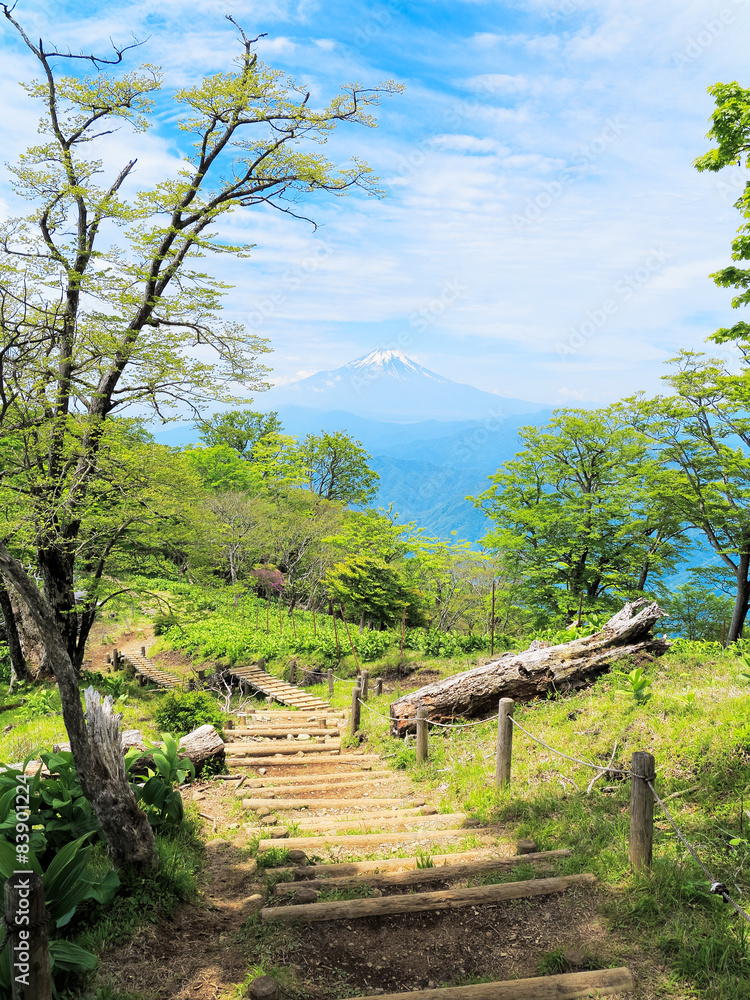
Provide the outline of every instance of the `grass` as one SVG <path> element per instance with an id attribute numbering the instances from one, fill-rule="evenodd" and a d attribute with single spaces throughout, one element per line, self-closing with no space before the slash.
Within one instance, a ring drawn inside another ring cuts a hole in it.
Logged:
<path id="1" fill-rule="evenodd" d="M 750 972 L 749 927 L 710 891 L 703 875 L 656 806 L 653 868 L 649 873 L 632 874 L 628 862 L 630 782 L 602 776 L 586 794 L 595 771 L 550 752 L 518 730 L 514 734 L 512 785 L 498 794 L 493 785 L 496 721 L 462 730 L 430 730 L 428 761 L 417 768 L 413 743 L 391 738 L 386 721 L 363 708 L 362 724 L 370 751 L 382 753 L 393 768 L 407 771 L 416 783 L 424 785 L 441 811 L 463 811 L 505 828 L 510 838 L 530 837 L 542 851 L 570 847 L 573 855 L 556 863 L 559 875 L 593 871 L 607 891 L 603 908 L 610 924 L 634 949 L 655 950 L 683 991 L 675 994 L 717 1000 L 745 1000 Z M 742 906 L 750 895 L 750 822 L 742 815 L 750 796 L 750 687 L 740 679 L 741 662 L 729 652 L 707 656 L 677 651 L 646 666 L 650 698 L 643 702 L 627 696 L 622 678 L 606 674 L 588 690 L 516 707 L 515 718 L 529 731 L 565 754 L 605 766 L 616 748 L 613 767 L 627 768 L 634 750 L 648 750 L 656 757 L 657 787 L 662 797 L 700 783 L 700 789 L 669 801 L 668 808 L 713 875 L 725 883 Z M 514 872 L 488 877 L 483 883 L 531 877 L 520 865 Z M 368 705 L 385 715 L 394 696 L 371 697 Z"/>

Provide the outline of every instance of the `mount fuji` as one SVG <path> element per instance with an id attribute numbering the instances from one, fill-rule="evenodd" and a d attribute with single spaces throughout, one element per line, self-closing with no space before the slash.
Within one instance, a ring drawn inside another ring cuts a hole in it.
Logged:
<path id="1" fill-rule="evenodd" d="M 336 369 L 320 372 L 293 383 L 274 388 L 253 399 L 253 409 L 278 412 L 285 432 L 301 439 L 308 433 L 344 431 L 360 442 L 371 455 L 370 466 L 381 475 L 376 505 L 386 507 L 392 502 L 404 522 L 415 520 L 429 534 L 448 539 L 454 536 L 476 542 L 489 528 L 483 514 L 465 498 L 487 490 L 489 476 L 519 449 L 518 428 L 523 425 L 541 425 L 549 419 L 552 409 L 541 404 L 502 397 L 451 380 L 425 368 L 396 350 L 376 350 Z M 198 431 L 195 426 L 185 426 L 155 433 L 156 440 L 176 447 L 198 441 Z"/>
<path id="2" fill-rule="evenodd" d="M 329 412 L 335 410 L 374 420 L 401 423 L 429 420 L 447 421 L 495 418 L 504 418 L 512 415 L 537 413 L 545 408 L 543 404 L 507 398 L 453 381 L 423 367 L 397 350 L 375 350 L 336 369 L 322 371 L 301 380 L 272 389 L 256 401 L 263 409 L 276 410 L 290 406 Z"/>

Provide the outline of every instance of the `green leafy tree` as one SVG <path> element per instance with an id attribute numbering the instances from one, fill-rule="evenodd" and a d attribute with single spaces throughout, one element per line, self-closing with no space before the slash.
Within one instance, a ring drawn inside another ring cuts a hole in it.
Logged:
<path id="1" fill-rule="evenodd" d="M 198 411 L 207 401 L 233 401 L 232 385 L 260 389 L 264 372 L 257 359 L 267 348 L 265 342 L 219 317 L 224 284 L 195 267 L 197 259 L 211 253 L 249 254 L 249 247 L 227 245 L 214 228 L 234 210 L 274 207 L 290 215 L 290 200 L 323 191 L 341 195 L 356 187 L 375 192 L 369 167 L 358 161 L 339 171 L 309 144 L 326 140 L 342 122 L 374 126 L 371 110 L 381 93 L 399 89 L 388 83 L 379 91 L 348 86 L 326 106 L 310 102 L 308 92 L 260 61 L 242 31 L 238 66 L 175 91 L 181 132 L 189 134 L 191 144 L 179 172 L 127 203 L 122 193 L 136 161 L 130 161 L 101 183 L 102 165 L 87 155 L 97 135 L 127 125 L 137 133 L 145 129 L 160 80 L 153 67 L 116 76 L 109 67 L 124 60 L 123 49 L 108 59 L 88 56 L 96 74 L 88 78 L 59 73 L 60 63 L 76 68 L 79 58 L 34 42 L 14 14 L 15 6 L 0 5 L 7 26 L 17 33 L 40 68 L 41 78 L 26 88 L 42 107 L 41 140 L 26 152 L 15 170 L 17 192 L 34 204 L 29 216 L 6 223 L 0 238 L 0 354 L 0 434 L 22 435 L 28 450 L 28 520 L 43 590 L 6 545 L 0 545 L 0 569 L 35 619 L 60 688 L 64 717 L 84 792 L 92 803 L 117 864 L 154 865 L 154 839 L 117 763 L 108 774 L 89 732 L 80 699 L 74 663 L 79 637 L 74 595 L 78 543 L 93 486 L 102 477 L 101 448 L 110 419 L 127 406 L 151 407 L 161 414 L 178 405 Z"/>
<path id="2" fill-rule="evenodd" d="M 300 450 L 308 486 L 311 491 L 327 500 L 338 501 L 348 505 L 366 506 L 375 498 L 379 475 L 367 466 L 370 456 L 361 445 L 344 432 L 322 432 L 319 436 L 309 435 L 303 440 Z"/>
<path id="3" fill-rule="evenodd" d="M 402 574 L 397 568 L 371 555 L 351 555 L 347 560 L 334 565 L 326 574 L 325 583 L 328 592 L 335 604 L 341 603 L 351 616 L 359 617 L 362 627 L 367 619 L 373 626 L 385 628 L 401 622 L 404 608 L 407 612 L 407 624 L 412 625 L 424 624 L 423 606 L 424 597 Z"/>
<path id="4" fill-rule="evenodd" d="M 523 427 L 519 433 L 525 448 L 491 477 L 494 486 L 475 500 L 495 525 L 486 541 L 512 563 L 517 558 L 522 572 L 527 603 L 539 605 L 567 620 L 577 612 L 582 595 L 588 611 L 627 595 L 644 591 L 649 580 L 671 567 L 682 528 L 659 487 L 663 479 L 663 468 L 650 454 L 648 437 L 632 428 L 626 415 L 618 406 L 599 411 L 559 410 L 545 427 Z"/>
<path id="5" fill-rule="evenodd" d="M 664 627 L 670 632 L 691 640 L 707 640 L 720 641 L 726 638 L 727 625 L 731 618 L 733 602 L 725 596 L 720 595 L 710 589 L 687 582 L 670 594 L 664 605 L 669 617 Z"/>
<path id="6" fill-rule="evenodd" d="M 669 503 L 683 521 L 703 534 L 734 579 L 735 603 L 726 641 L 730 643 L 741 637 L 750 601 L 750 417 L 750 379 L 746 367 L 740 375 L 728 374 L 720 362 L 698 353 L 685 351 L 674 361 L 677 371 L 665 379 L 676 394 L 639 403 L 633 417 L 650 437 L 664 465 L 662 500 Z"/>
<path id="7" fill-rule="evenodd" d="M 741 165 L 750 166 L 750 89 L 744 89 L 735 81 L 728 84 L 718 83 L 708 88 L 708 92 L 715 98 L 716 105 L 708 138 L 716 140 L 719 144 L 695 160 L 697 170 L 717 172 L 728 166 Z M 716 284 L 722 287 L 734 287 L 738 293 L 731 301 L 733 309 L 750 304 L 750 268 L 731 265 L 711 275 Z M 750 261 L 750 179 L 735 205 L 744 219 L 732 244 L 732 258 L 736 261 Z M 718 329 L 711 339 L 717 342 L 738 341 L 744 349 L 750 348 L 750 324 L 740 321 L 731 327 Z"/>
<path id="8" fill-rule="evenodd" d="M 227 411 L 201 421 L 199 424 L 201 441 L 209 447 L 220 445 L 227 445 L 234 449 L 242 456 L 250 460 L 255 458 L 254 451 L 256 444 L 261 440 L 271 434 L 281 434 L 283 428 L 277 412 L 271 412 L 265 414 L 246 409 Z"/>

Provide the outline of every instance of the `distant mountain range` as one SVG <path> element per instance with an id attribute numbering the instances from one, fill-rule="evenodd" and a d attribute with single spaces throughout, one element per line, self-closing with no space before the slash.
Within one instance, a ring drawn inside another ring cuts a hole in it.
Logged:
<path id="1" fill-rule="evenodd" d="M 380 421 L 404 422 L 423 421 L 428 419 L 447 420 L 490 419 L 496 416 L 535 413 L 545 409 L 544 405 L 503 397 L 455 382 L 423 367 L 397 350 L 377 350 L 333 370 L 322 371 L 293 383 L 273 388 L 259 400 L 259 409 L 276 410 L 289 406 L 301 406 L 323 411 L 342 410 L 348 413 Z"/>
<path id="2" fill-rule="evenodd" d="M 546 423 L 553 410 L 540 404 L 501 397 L 452 381 L 421 366 L 398 351 L 375 351 L 337 369 L 319 373 L 286 386 L 273 389 L 252 401 L 254 410 L 278 410 L 285 432 L 299 437 L 323 431 L 345 431 L 360 442 L 372 456 L 371 466 L 381 475 L 377 505 L 386 507 L 392 502 L 402 521 L 415 521 L 431 535 L 478 541 L 489 527 L 481 512 L 465 499 L 488 489 L 488 477 L 506 460 L 519 450 L 518 427 Z M 160 443 L 178 446 L 198 441 L 198 431 L 190 425 L 154 433 Z"/>

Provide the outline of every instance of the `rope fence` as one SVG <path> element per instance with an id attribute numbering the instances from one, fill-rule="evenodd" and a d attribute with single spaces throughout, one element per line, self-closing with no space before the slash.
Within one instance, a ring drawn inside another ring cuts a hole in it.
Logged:
<path id="1" fill-rule="evenodd" d="M 597 772 L 589 784 L 586 793 L 590 793 L 595 782 L 604 774 L 618 775 L 631 779 L 630 861 L 633 868 L 650 867 L 652 856 L 653 828 L 653 804 L 657 804 L 672 827 L 676 835 L 700 868 L 710 887 L 710 892 L 721 897 L 741 917 L 750 924 L 750 915 L 733 899 L 724 883 L 714 877 L 677 825 L 654 786 L 655 771 L 653 755 L 645 752 L 634 751 L 632 769 L 612 766 L 620 741 L 616 741 L 608 764 L 596 763 L 565 753 L 532 733 L 513 717 L 514 705 L 513 699 L 500 699 L 498 714 L 473 723 L 449 724 L 428 720 L 424 708 L 417 709 L 416 724 L 417 763 L 425 761 L 428 755 L 428 726 L 432 725 L 444 729 L 465 729 L 498 720 L 495 786 L 499 789 L 510 784 L 513 728 L 518 729 L 535 742 L 551 752 L 571 762 L 591 769 Z M 355 686 L 352 695 L 351 733 L 355 733 L 359 727 L 361 706 L 365 707 L 368 712 L 391 723 L 392 719 L 371 707 L 361 696 L 360 686 Z"/>

